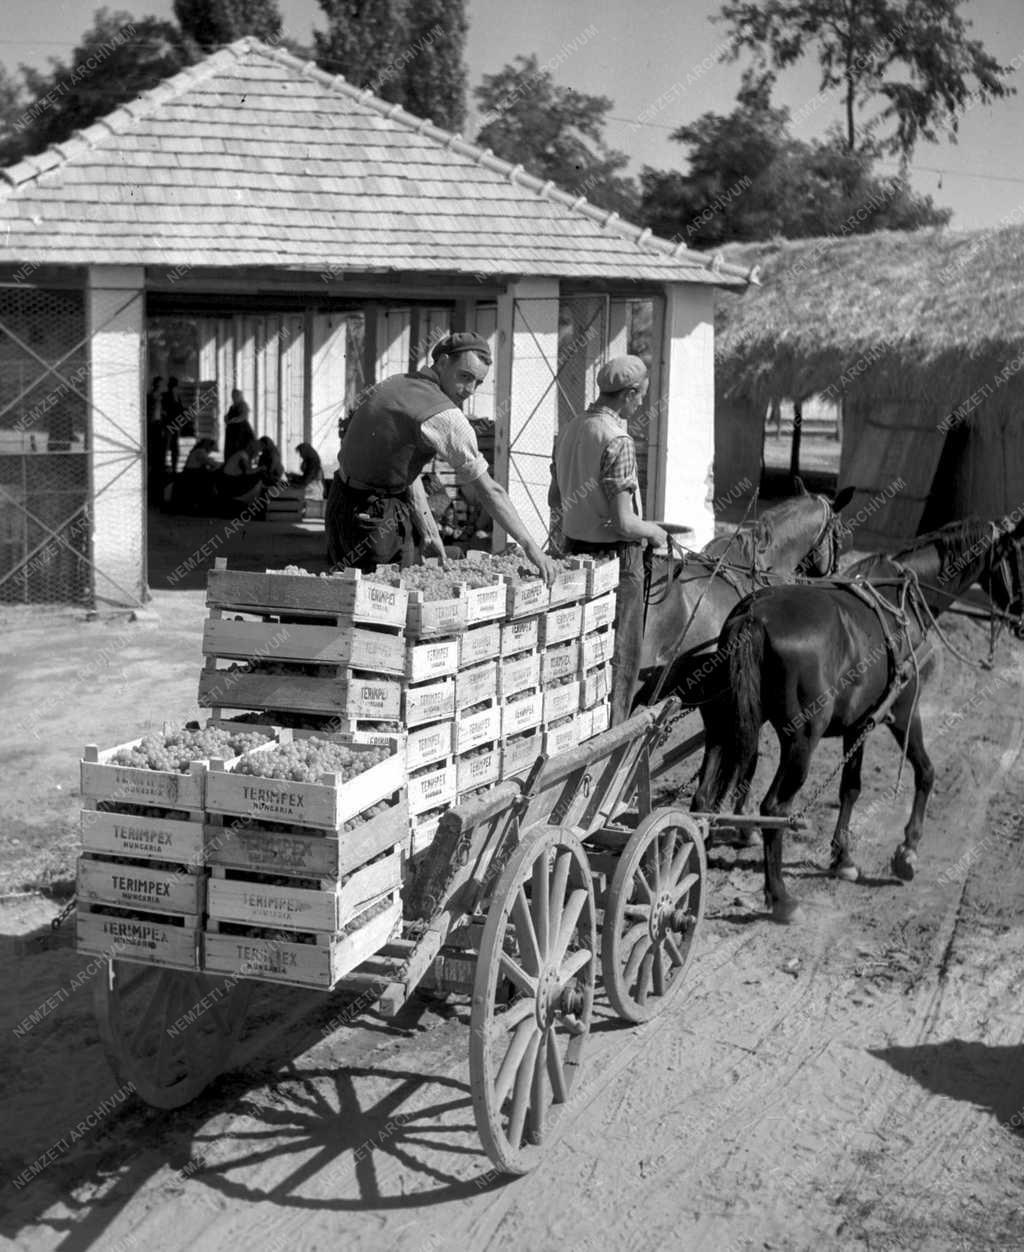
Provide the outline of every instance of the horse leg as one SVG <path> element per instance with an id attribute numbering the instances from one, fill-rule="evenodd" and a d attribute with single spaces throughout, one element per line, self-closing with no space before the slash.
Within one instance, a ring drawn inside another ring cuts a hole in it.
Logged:
<path id="1" fill-rule="evenodd" d="M 927 803 L 934 783 L 934 768 L 924 746 L 922 726 L 919 712 L 915 710 L 910 717 L 910 711 L 913 706 L 913 696 L 909 695 L 903 708 L 904 696 L 895 704 L 890 728 L 901 749 L 906 745 L 907 757 L 914 769 L 915 791 L 911 813 L 905 828 L 903 843 L 898 846 L 892 860 L 892 872 L 904 882 L 914 879 L 917 860 L 917 848 L 922 836 Z"/>
<path id="2" fill-rule="evenodd" d="M 863 727 L 858 726 L 845 731 L 843 738 L 843 747 L 845 760 L 842 771 L 840 787 L 840 810 L 832 839 L 830 871 L 832 876 L 851 882 L 856 882 L 861 873 L 850 855 L 850 819 L 861 789 L 861 774 L 864 746 L 863 742 L 855 751 L 851 751 Z"/>
<path id="3" fill-rule="evenodd" d="M 795 798 L 806 780 L 812 754 L 821 733 L 807 729 L 785 738 L 780 737 L 781 756 L 779 765 L 768 792 L 761 804 L 761 815 L 773 817 L 789 815 Z M 775 922 L 790 923 L 799 919 L 799 904 L 787 892 L 782 872 L 783 832 L 781 828 L 762 829 L 764 848 L 765 902 Z"/>
<path id="4" fill-rule="evenodd" d="M 749 760 L 734 791 L 734 810 L 739 816 L 745 813 L 749 799 L 753 781 L 759 761 L 759 752 L 755 752 Z M 758 835 L 756 827 L 749 827 L 740 832 L 741 843 L 747 847 L 756 847 Z"/>

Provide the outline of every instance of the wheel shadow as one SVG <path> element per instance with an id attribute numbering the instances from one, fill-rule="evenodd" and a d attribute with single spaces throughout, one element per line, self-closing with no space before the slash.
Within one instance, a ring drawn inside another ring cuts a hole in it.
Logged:
<path id="1" fill-rule="evenodd" d="M 1024 1044 L 994 1045 L 977 1041 L 952 1038 L 946 1040 L 915 1045 L 867 1049 L 870 1054 L 882 1060 L 932 1093 L 976 1105 L 989 1111 L 1005 1129 L 1010 1130 L 1024 1142 Z"/>

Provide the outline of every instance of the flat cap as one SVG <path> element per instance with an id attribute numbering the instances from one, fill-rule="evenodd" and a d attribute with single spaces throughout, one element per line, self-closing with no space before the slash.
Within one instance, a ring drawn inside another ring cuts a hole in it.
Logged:
<path id="1" fill-rule="evenodd" d="M 469 351 L 476 352 L 489 366 L 492 360 L 490 348 L 486 339 L 474 332 L 464 331 L 450 334 L 436 343 L 431 352 L 431 359 L 436 362 L 441 355 L 455 355 Z"/>
<path id="2" fill-rule="evenodd" d="M 644 381 L 648 374 L 647 367 L 639 357 L 628 355 L 610 359 L 599 369 L 596 380 L 599 391 L 608 394 L 614 394 Z"/>

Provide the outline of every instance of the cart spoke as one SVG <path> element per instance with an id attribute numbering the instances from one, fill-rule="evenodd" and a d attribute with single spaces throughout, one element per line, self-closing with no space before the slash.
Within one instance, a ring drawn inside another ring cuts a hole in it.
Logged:
<path id="1" fill-rule="evenodd" d="M 534 918 L 538 949 L 542 960 L 547 958 L 550 944 L 548 865 L 548 859 L 546 850 L 533 862 L 531 886 L 531 916 Z"/>
<path id="2" fill-rule="evenodd" d="M 685 962 L 685 958 L 676 941 L 675 937 L 670 933 L 666 933 L 664 940 L 673 964 L 681 967 Z"/>
<path id="3" fill-rule="evenodd" d="M 673 889 L 672 894 L 675 901 L 679 900 L 686 894 L 700 881 L 698 874 L 690 872 Z"/>
<path id="4" fill-rule="evenodd" d="M 573 859 L 570 852 L 564 851 L 557 858 L 551 884 L 549 899 L 549 918 L 557 918 L 561 915 L 565 901 L 565 893 Z"/>
<path id="5" fill-rule="evenodd" d="M 694 849 L 694 844 L 689 840 L 685 840 L 673 859 L 668 877 L 670 884 L 678 882 L 684 868 Z"/>
<path id="6" fill-rule="evenodd" d="M 578 888 L 571 893 L 562 916 L 557 938 L 551 957 L 551 963 L 555 965 L 561 964 L 578 923 L 582 911 L 588 900 L 588 894 L 586 888 Z"/>
<path id="7" fill-rule="evenodd" d="M 494 1025 L 506 1033 L 515 1029 L 526 1019 L 534 1015 L 536 1008 L 536 999 L 530 995 L 517 1000 L 502 1014 L 494 1017 Z"/>
<path id="8" fill-rule="evenodd" d="M 527 1122 L 527 1133 L 529 1142 L 535 1145 L 542 1143 L 544 1135 L 547 1094 L 545 1087 L 546 1059 L 546 1038 L 554 1033 L 547 1029 L 538 1039 L 538 1046 L 534 1058 L 530 1103 Z"/>
<path id="9" fill-rule="evenodd" d="M 641 941 L 636 943 L 625 965 L 623 976 L 623 983 L 627 988 L 632 987 L 637 978 L 638 969 L 653 944 L 649 934 L 642 937 Z"/>
<path id="10" fill-rule="evenodd" d="M 539 1031 L 534 1031 L 529 1038 L 525 1056 L 517 1072 L 507 1135 L 508 1141 L 515 1150 L 521 1146 L 526 1117 L 530 1104 L 530 1098 L 534 1085 L 533 1080 L 541 1036 Z"/>
<path id="11" fill-rule="evenodd" d="M 539 974 L 541 966 L 541 956 L 527 898 L 524 887 L 520 886 L 516 894 L 512 909 L 512 914 L 520 953 L 529 972 L 535 976 Z"/>
<path id="12" fill-rule="evenodd" d="M 526 997 L 535 997 L 537 992 L 537 980 L 526 973 L 510 954 L 502 951 L 499 967 L 501 976 L 509 979 Z"/>
<path id="13" fill-rule="evenodd" d="M 646 896 L 648 903 L 653 906 L 655 902 L 655 893 L 651 888 L 643 869 L 638 865 L 635 871 L 634 878 L 634 882 L 643 892 Z"/>
<path id="14" fill-rule="evenodd" d="M 655 995 L 661 996 L 665 994 L 666 981 L 665 976 L 665 946 L 663 942 L 656 942 L 654 950 L 653 981 Z"/>
<path id="15" fill-rule="evenodd" d="M 675 855 L 678 833 L 675 828 L 671 828 L 665 832 L 665 845 L 661 857 L 660 866 L 661 872 L 660 876 L 662 882 L 671 882 L 670 872 Z"/>
<path id="16" fill-rule="evenodd" d="M 642 1005 L 646 1004 L 650 988 L 651 973 L 655 955 L 655 946 L 653 945 L 647 951 L 642 960 L 637 981 L 637 1001 Z"/>
<path id="17" fill-rule="evenodd" d="M 494 1090 L 496 1106 L 499 1110 L 506 1099 L 518 1072 L 530 1042 L 538 1033 L 536 1022 L 531 1018 L 522 1021 L 516 1029 L 511 1043 L 502 1062 L 494 1084 Z"/>
<path id="18" fill-rule="evenodd" d="M 651 909 L 650 905 L 634 904 L 628 904 L 623 907 L 623 916 L 626 920 L 641 921 L 646 923 L 650 917 Z"/>
<path id="19" fill-rule="evenodd" d="M 638 941 L 649 935 L 649 926 L 646 921 L 632 927 L 624 933 L 620 941 L 620 947 L 624 953 L 630 951 Z"/>
<path id="20" fill-rule="evenodd" d="M 563 1064 L 559 1049 L 558 1037 L 554 1029 L 546 1032 L 546 1046 L 548 1075 L 552 1090 L 554 1103 L 564 1103 L 568 1098 L 568 1087 Z"/>
<path id="21" fill-rule="evenodd" d="M 584 968 L 593 959 L 593 953 L 588 949 L 579 949 L 570 954 L 559 969 L 559 983 L 563 987 Z"/>

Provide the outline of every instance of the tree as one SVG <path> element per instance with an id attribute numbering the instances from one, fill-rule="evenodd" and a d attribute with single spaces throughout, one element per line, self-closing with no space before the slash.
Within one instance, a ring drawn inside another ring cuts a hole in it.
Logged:
<path id="1" fill-rule="evenodd" d="M 860 146 L 909 158 L 918 140 L 936 141 L 942 132 L 956 136 L 959 116 L 974 104 L 984 104 L 1015 93 L 1005 80 L 1010 67 L 1002 66 L 978 42 L 968 37 L 970 26 L 958 12 L 963 0 L 727 0 L 716 19 L 730 27 L 729 60 L 751 51 L 758 69 L 784 69 L 813 52 L 821 68 L 820 91 L 840 91 L 845 111 L 844 146 L 851 152 L 858 146 L 857 115 L 874 103 L 880 107 L 861 130 Z"/>
<path id="2" fill-rule="evenodd" d="M 328 21 L 328 32 L 314 31 L 317 65 L 331 73 L 340 74 L 357 87 L 370 87 L 385 100 L 402 103 L 404 98 L 404 77 L 393 69 L 404 47 L 405 25 L 405 0 L 317 0 Z"/>
<path id="3" fill-rule="evenodd" d="M 477 134 L 477 141 L 513 164 L 521 164 L 533 175 L 559 184 L 563 189 L 580 194 L 604 208 L 614 209 L 625 217 L 634 217 L 638 207 L 635 183 L 620 173 L 628 163 L 627 154 L 606 147 L 603 137 L 605 119 L 614 102 L 607 97 L 590 95 L 556 85 L 550 72 L 539 68 L 537 55 L 519 55 L 496 74 L 486 76 L 474 92 L 483 114 L 484 124 Z"/>
<path id="4" fill-rule="evenodd" d="M 0 64 L 0 166 L 6 166 L 18 160 L 23 150 L 22 133 L 25 124 L 24 119 L 25 107 L 24 88 L 21 81 L 9 73 Z"/>
<path id="5" fill-rule="evenodd" d="M 465 123 L 467 74 L 463 59 L 468 25 L 464 10 L 464 0 L 417 0 L 410 6 L 407 46 L 400 58 L 405 60 L 402 72 L 404 107 L 418 116 L 429 117 L 439 126 L 456 132 L 461 131 Z"/>
<path id="6" fill-rule="evenodd" d="M 789 111 L 770 104 L 771 78 L 746 75 L 735 108 L 728 116 L 708 113 L 672 133 L 672 139 L 689 147 L 689 173 L 643 169 L 641 219 L 657 233 L 702 248 L 730 241 L 861 233 L 882 229 L 908 230 L 949 222 L 950 210 L 936 208 L 930 197 L 917 196 L 900 178 L 879 178 L 874 172 L 872 156 L 864 151 L 848 151 L 838 138 L 808 143 L 794 139 L 789 132 Z"/>
<path id="7" fill-rule="evenodd" d="M 198 47 L 207 52 L 248 35 L 267 42 L 277 43 L 281 35 L 282 21 L 276 0 L 174 0 L 174 13 L 184 35 L 193 40 Z"/>
<path id="8" fill-rule="evenodd" d="M 70 65 L 52 57 L 48 74 L 24 65 L 20 68 L 28 96 L 18 127 L 18 151 L 11 159 L 38 152 L 50 144 L 58 142 L 174 74 L 196 59 L 175 24 L 152 18 L 135 19 L 128 13 L 99 9 L 94 16 L 94 24 L 71 54 Z"/>

